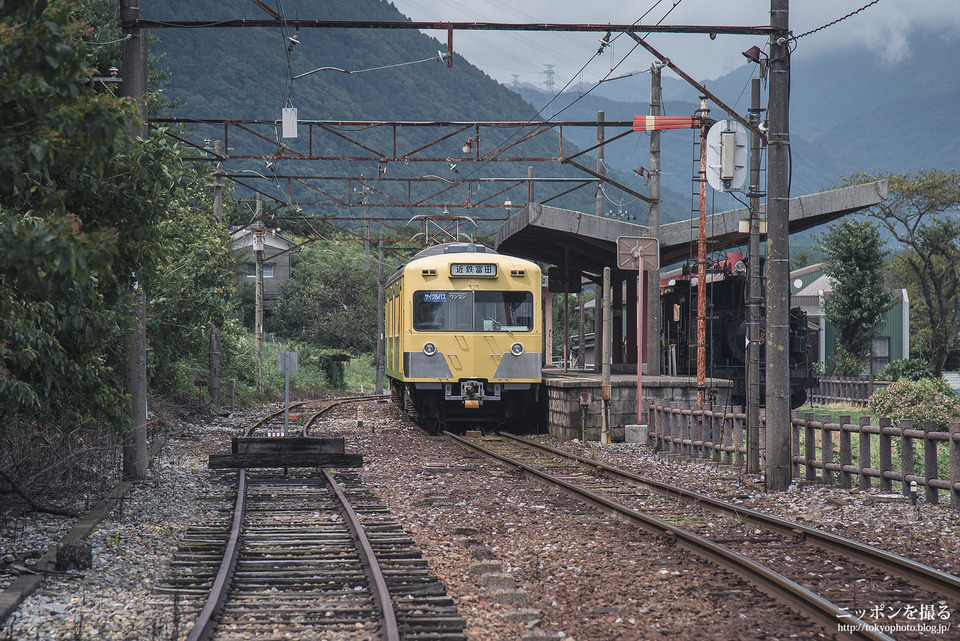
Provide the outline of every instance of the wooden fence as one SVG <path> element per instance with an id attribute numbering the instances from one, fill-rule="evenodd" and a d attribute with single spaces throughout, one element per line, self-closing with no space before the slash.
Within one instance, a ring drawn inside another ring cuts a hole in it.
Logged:
<path id="1" fill-rule="evenodd" d="M 845 415 L 834 424 L 827 415 L 819 418 L 807 412 L 802 418 L 793 411 L 791 423 L 793 479 L 835 484 L 843 488 L 853 488 L 855 475 L 858 489 L 865 490 L 875 487 L 882 492 L 894 492 L 894 481 L 905 496 L 911 496 L 911 483 L 915 483 L 921 499 L 929 503 L 940 503 L 940 491 L 947 491 L 952 508 L 960 509 L 960 423 L 950 423 L 948 432 L 937 431 L 931 422 L 916 430 L 911 420 L 903 419 L 894 427 L 890 419 L 880 418 L 876 426 L 870 424 L 871 417 L 862 417 L 856 425 Z M 648 444 L 655 449 L 694 458 L 709 459 L 723 464 L 743 467 L 746 454 L 746 415 L 738 408 L 705 405 L 702 411 L 678 403 L 652 400 L 649 405 Z M 760 452 L 763 457 L 765 420 L 761 412 Z"/>
<path id="2" fill-rule="evenodd" d="M 886 387 L 891 382 L 874 380 L 872 377 L 846 378 L 823 377 L 819 378 L 819 387 L 810 390 L 810 402 L 814 404 L 818 403 L 823 405 L 840 404 L 862 407 L 866 407 L 874 391 Z"/>

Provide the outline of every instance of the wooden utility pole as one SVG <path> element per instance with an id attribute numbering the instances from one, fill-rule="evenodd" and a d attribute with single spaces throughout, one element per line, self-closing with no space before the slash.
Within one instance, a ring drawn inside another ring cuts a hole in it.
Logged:
<path id="1" fill-rule="evenodd" d="M 706 381 L 706 291 L 707 287 L 706 278 L 706 187 L 707 183 L 706 168 L 707 133 L 709 128 L 707 121 L 708 108 L 706 95 L 701 95 L 701 106 L 699 111 L 700 127 L 700 158 L 698 179 L 699 185 L 699 206 L 697 277 L 697 402 L 698 410 L 702 410 L 705 401 Z"/>
<path id="2" fill-rule="evenodd" d="M 130 415 L 132 423 L 131 429 L 123 434 L 123 452 L 122 475 L 125 480 L 146 480 L 148 472 L 147 433 L 146 332 L 146 297 L 141 282 L 136 282 L 130 300 L 130 313 L 125 339 L 125 391 L 131 398 Z M 123 31 L 124 37 L 122 49 L 123 96 L 133 98 L 139 106 L 141 125 L 129 133 L 145 140 L 148 134 L 145 98 L 147 82 L 147 32 L 138 28 L 128 28 Z M 120 0 L 121 19 L 124 23 L 139 20 L 139 0 Z"/>
<path id="3" fill-rule="evenodd" d="M 789 0 L 771 0 L 771 26 L 779 31 L 770 36 L 770 71 L 768 108 L 769 130 L 768 135 L 767 264 L 766 343 L 766 456 L 765 473 L 767 490 L 786 491 L 792 482 L 789 361 L 789 239 L 788 230 L 789 208 L 789 75 L 790 71 L 788 38 L 789 18 Z"/>

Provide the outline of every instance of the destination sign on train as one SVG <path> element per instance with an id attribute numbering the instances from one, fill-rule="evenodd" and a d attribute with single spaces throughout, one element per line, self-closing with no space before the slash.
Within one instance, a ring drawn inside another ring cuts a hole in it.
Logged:
<path id="1" fill-rule="evenodd" d="M 497 277 L 497 265 L 490 263 L 452 263 L 450 266 L 450 277 Z"/>

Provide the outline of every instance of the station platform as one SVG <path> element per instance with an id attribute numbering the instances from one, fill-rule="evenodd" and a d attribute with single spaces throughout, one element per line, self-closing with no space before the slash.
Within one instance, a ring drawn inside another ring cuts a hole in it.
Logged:
<path id="1" fill-rule="evenodd" d="M 546 395 L 547 427 L 550 434 L 560 438 L 599 441 L 603 425 L 602 374 L 594 370 L 549 368 L 543 370 L 543 383 Z M 610 433 L 612 442 L 646 442 L 643 430 L 626 430 L 627 425 L 646 425 L 647 402 L 652 399 L 690 403 L 695 403 L 697 399 L 696 377 L 661 376 L 643 375 L 641 382 L 642 403 L 639 418 L 637 414 L 637 374 L 633 373 L 619 373 L 610 375 Z M 731 380 L 708 378 L 706 384 L 710 403 L 727 404 L 733 384 Z"/>

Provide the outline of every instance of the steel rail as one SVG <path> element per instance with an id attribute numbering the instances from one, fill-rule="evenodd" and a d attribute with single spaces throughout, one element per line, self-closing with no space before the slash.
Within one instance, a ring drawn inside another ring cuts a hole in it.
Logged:
<path id="1" fill-rule="evenodd" d="M 359 517 L 353 509 L 337 482 L 326 468 L 321 470 L 325 479 L 333 491 L 341 511 L 345 518 L 345 523 L 350 530 L 356 543 L 360 559 L 371 585 L 371 593 L 374 601 L 381 614 L 383 625 L 381 638 L 385 641 L 399 641 L 400 637 L 398 625 L 392 597 L 370 541 L 367 537 Z"/>
<path id="2" fill-rule="evenodd" d="M 244 437 L 248 437 L 258 428 L 263 426 L 270 420 L 282 415 L 284 412 L 284 408 L 265 416 L 259 420 L 253 425 L 246 430 L 243 434 Z M 292 404 L 291 409 L 305 405 L 307 401 L 303 401 Z"/>
<path id="3" fill-rule="evenodd" d="M 301 435 L 307 437 L 309 430 L 321 416 L 330 410 L 341 405 L 354 402 L 363 402 L 371 400 L 377 400 L 388 399 L 389 395 L 382 394 L 378 395 L 373 395 L 361 396 L 337 399 L 333 399 L 328 406 L 323 407 L 310 417 L 301 431 Z"/>
<path id="4" fill-rule="evenodd" d="M 216 625 L 216 618 L 222 609 L 227 597 L 237 563 L 240 547 L 240 535 L 242 527 L 246 494 L 246 469 L 240 468 L 239 473 L 237 496 L 231 530 L 230 534 L 218 572 L 205 604 L 198 616 L 193 628 L 187 636 L 187 641 L 200 641 L 211 639 Z"/>
<path id="5" fill-rule="evenodd" d="M 952 575 L 893 553 L 808 526 L 739 506 L 693 491 L 645 477 L 542 444 L 506 433 L 499 433 L 504 438 L 560 456 L 594 468 L 615 478 L 647 486 L 661 494 L 695 503 L 723 514 L 732 514 L 744 521 L 786 536 L 803 538 L 804 542 L 810 542 L 822 548 L 886 572 L 893 570 L 902 578 L 921 586 L 938 595 L 960 603 L 960 577 Z"/>
<path id="6" fill-rule="evenodd" d="M 639 526 L 655 534 L 666 534 L 688 551 L 710 562 L 739 576 L 830 630 L 834 630 L 839 622 L 850 624 L 854 629 L 850 634 L 852 638 L 888 641 L 892 639 L 841 608 L 774 571 L 725 547 L 719 545 L 705 538 L 584 489 L 448 432 L 444 432 L 445 436 L 467 448 L 526 472 L 535 479 L 562 490 L 613 518 Z"/>

